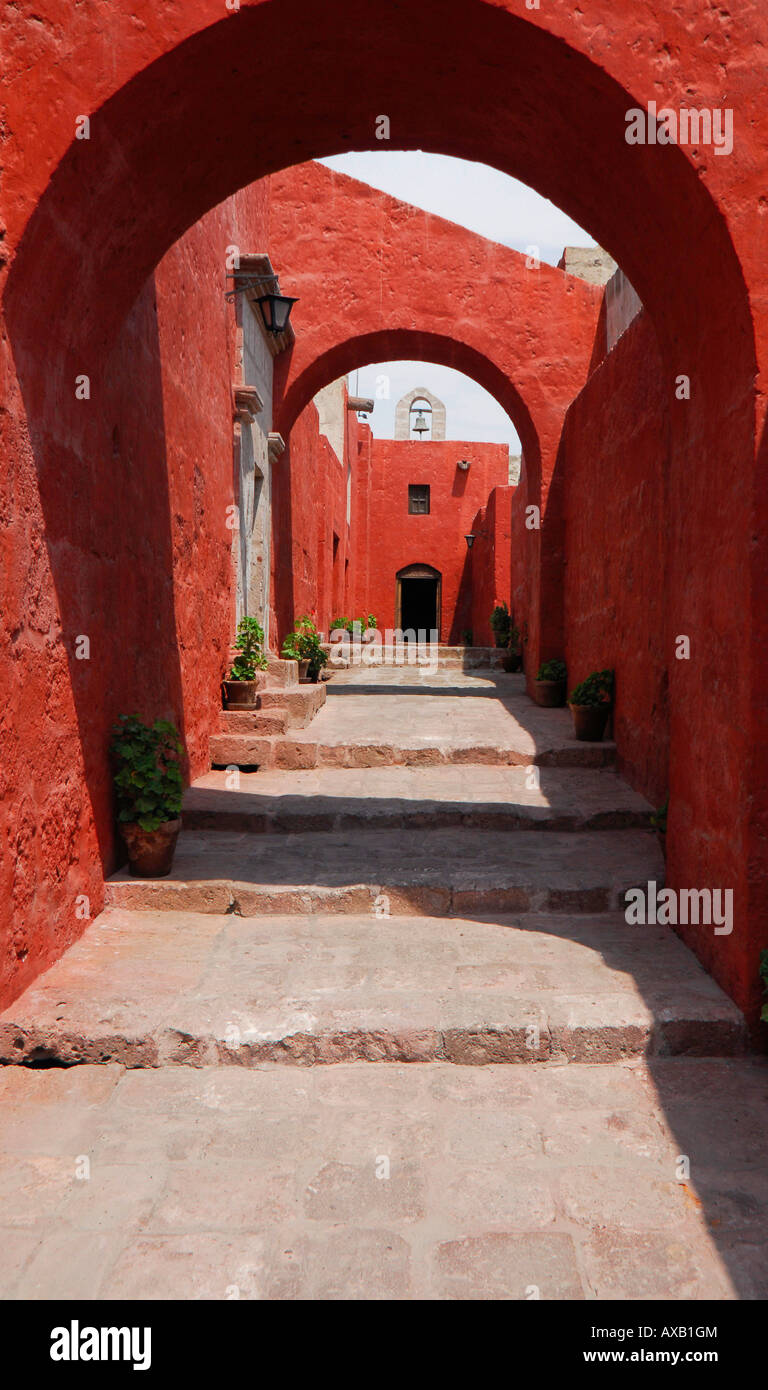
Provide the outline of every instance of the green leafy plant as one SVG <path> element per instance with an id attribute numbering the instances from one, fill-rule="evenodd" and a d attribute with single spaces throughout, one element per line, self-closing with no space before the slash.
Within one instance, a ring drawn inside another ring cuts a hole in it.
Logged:
<path id="1" fill-rule="evenodd" d="M 151 725 L 145 725 L 136 715 L 122 715 L 113 727 L 110 751 L 113 760 L 118 822 L 140 825 L 144 831 L 151 831 L 168 821 L 179 818 L 182 800 L 182 778 L 180 761 L 184 753 L 184 746 L 174 725 L 167 721 L 158 719 Z"/>
<path id="2" fill-rule="evenodd" d="M 510 620 L 510 624 L 505 643 L 507 654 L 503 662 L 504 669 L 510 673 L 520 670 L 522 666 L 522 655 L 520 631 L 516 625 Z"/>
<path id="3" fill-rule="evenodd" d="M 763 985 L 764 992 L 768 997 L 768 949 L 762 949 L 760 955 L 760 961 L 759 972 Z M 761 1021 L 768 1022 L 768 1001 L 763 1004 L 761 1012 Z"/>
<path id="4" fill-rule="evenodd" d="M 239 654 L 232 665 L 229 680 L 246 682 L 255 680 L 257 671 L 266 669 L 268 664 L 266 656 L 263 651 L 264 635 L 263 629 L 255 618 L 245 616 L 238 623 L 235 646 Z"/>
<path id="5" fill-rule="evenodd" d="M 665 835 L 667 828 L 667 819 L 669 798 L 668 795 L 663 805 L 650 816 L 651 825 L 661 834 Z"/>
<path id="6" fill-rule="evenodd" d="M 462 634 L 462 641 L 465 646 L 471 647 L 473 643 L 473 634 L 471 630 L 464 630 Z"/>
<path id="7" fill-rule="evenodd" d="M 354 619 L 345 617 L 337 618 L 332 621 L 330 627 L 330 631 L 338 630 L 342 630 L 346 631 L 350 634 L 354 634 L 355 624 L 358 624 L 361 632 L 371 629 L 377 629 L 378 625 L 376 617 L 372 614 L 368 614 L 367 618 L 362 616 L 358 619 Z"/>
<path id="8" fill-rule="evenodd" d="M 507 603 L 502 601 L 495 604 L 490 616 L 490 625 L 495 635 L 500 639 L 504 639 L 505 646 L 513 625 L 512 619 L 510 615 Z"/>
<path id="9" fill-rule="evenodd" d="M 315 678 L 327 662 L 328 656 L 322 647 L 316 626 L 312 618 L 306 615 L 295 619 L 294 631 L 285 638 L 281 651 L 282 658 L 300 661 L 308 660 L 309 664 L 308 673 Z"/>
<path id="10" fill-rule="evenodd" d="M 593 707 L 612 702 L 614 686 L 614 673 L 610 669 L 592 673 L 592 674 L 574 688 L 570 696 L 569 702 L 576 706 L 589 706 Z"/>
<path id="11" fill-rule="evenodd" d="M 567 678 L 567 671 L 566 664 L 560 660 L 556 659 L 543 663 L 540 667 L 536 679 L 538 681 L 564 682 Z"/>

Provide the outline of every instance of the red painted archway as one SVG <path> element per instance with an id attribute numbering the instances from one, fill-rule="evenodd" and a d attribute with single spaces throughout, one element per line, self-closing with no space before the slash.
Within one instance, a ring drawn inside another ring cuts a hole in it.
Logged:
<path id="1" fill-rule="evenodd" d="M 94 422 L 74 401 L 70 383 L 87 371 L 98 399 L 101 371 L 128 308 L 159 258 L 183 231 L 232 191 L 266 174 L 318 155 L 375 147 L 375 119 L 387 113 L 393 147 L 432 149 L 492 164 L 548 195 L 596 236 L 624 267 L 654 322 L 671 388 L 680 372 L 691 377 L 692 400 L 674 404 L 667 499 L 671 744 L 670 882 L 682 885 L 711 882 L 734 886 L 740 921 L 750 908 L 753 933 L 768 898 L 761 823 L 750 826 L 756 848 L 748 877 L 752 696 L 762 692 L 747 641 L 764 653 L 768 626 L 762 590 L 768 544 L 764 495 L 754 490 L 756 337 L 764 366 L 768 318 L 751 314 L 763 297 L 761 160 L 767 124 L 755 54 L 768 40 L 768 16 L 755 11 L 740 19 L 685 0 L 674 11 L 674 42 L 656 45 L 657 11 L 634 0 L 587 0 L 567 12 L 529 11 L 521 0 L 424 0 L 408 9 L 408 43 L 425 58 L 413 80 L 402 79 L 403 30 L 390 8 L 327 0 L 321 14 L 306 0 L 261 0 L 221 19 L 221 0 L 196 0 L 160 24 L 150 0 L 138 0 L 129 13 L 78 9 L 60 48 L 48 48 L 50 31 L 21 10 L 10 16 L 8 126 L 4 154 L 10 272 L 4 298 L 10 347 L 3 349 L 11 454 L 16 472 L 12 505 L 23 514 L 25 530 L 8 563 L 31 571 L 28 585 L 13 586 L 3 619 L 5 634 L 35 674 L 8 682 L 5 721 L 17 743 L 32 701 L 45 707 L 48 670 L 36 657 L 35 621 L 54 600 L 43 541 L 91 557 L 101 543 L 87 506 L 94 470 L 104 466 Z M 668 147 L 629 147 L 624 140 L 626 111 L 653 98 L 721 108 L 727 71 L 726 103 L 736 109 L 740 136 L 730 159 Z M 46 712 L 25 767 L 12 773 L 11 797 L 18 801 L 47 773 L 54 722 Z M 743 997 L 750 988 L 746 953 L 724 941 L 721 975 Z M 103 734 L 78 711 L 85 766 L 102 756 Z M 54 471 L 72 507 L 46 512 L 47 484 Z M 675 633 L 687 634 L 698 659 L 684 666 L 671 657 Z M 102 668 L 114 681 L 131 657 L 116 641 Z M 99 602 L 98 567 L 90 567 L 92 592 L 73 580 L 85 608 Z M 67 900 L 51 850 L 51 902 Z M 80 114 L 91 116 L 90 140 L 71 138 Z"/>

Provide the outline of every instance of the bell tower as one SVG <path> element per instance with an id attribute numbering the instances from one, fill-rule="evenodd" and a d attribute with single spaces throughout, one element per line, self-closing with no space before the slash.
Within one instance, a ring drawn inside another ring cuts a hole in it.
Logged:
<path id="1" fill-rule="evenodd" d="M 395 440 L 430 439 L 434 441 L 444 441 L 446 437 L 446 409 L 444 403 L 426 388 L 420 387 L 414 389 L 401 398 L 396 407 L 395 413 L 394 436 Z"/>

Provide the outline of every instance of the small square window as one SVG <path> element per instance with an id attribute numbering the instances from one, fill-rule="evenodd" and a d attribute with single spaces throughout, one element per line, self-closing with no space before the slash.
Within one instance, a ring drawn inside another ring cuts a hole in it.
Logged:
<path id="1" fill-rule="evenodd" d="M 410 514 L 429 514 L 430 510 L 430 489 L 429 485 L 408 485 L 408 510 Z"/>

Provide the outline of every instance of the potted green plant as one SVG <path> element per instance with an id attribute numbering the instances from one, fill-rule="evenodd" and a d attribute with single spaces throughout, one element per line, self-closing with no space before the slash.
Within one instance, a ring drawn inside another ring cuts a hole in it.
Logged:
<path id="1" fill-rule="evenodd" d="M 255 618 L 245 616 L 238 623 L 235 645 L 238 654 L 231 668 L 229 678 L 221 682 L 225 709 L 231 710 L 248 709 L 256 706 L 257 692 L 260 684 L 259 673 L 267 669 L 267 658 L 263 651 L 264 635 L 263 629 Z"/>
<path id="2" fill-rule="evenodd" d="M 513 623 L 509 611 L 507 602 L 497 600 L 490 616 L 490 625 L 494 635 L 496 648 L 507 648 Z"/>
<path id="3" fill-rule="evenodd" d="M 509 672 L 522 670 L 523 662 L 523 654 L 520 645 L 520 631 L 512 622 L 507 639 L 507 651 L 502 663 L 504 670 Z"/>
<path id="4" fill-rule="evenodd" d="M 610 669 L 594 672 L 571 692 L 569 703 L 573 718 L 575 735 L 577 740 L 598 742 L 602 740 L 613 704 L 614 684 L 614 674 Z"/>
<path id="5" fill-rule="evenodd" d="M 321 644 L 319 634 L 312 618 L 308 616 L 303 616 L 296 619 L 293 632 L 286 637 L 280 653 L 284 659 L 296 660 L 299 664 L 299 678 L 301 682 L 317 683 L 320 672 L 327 662 L 328 657 Z"/>
<path id="6" fill-rule="evenodd" d="M 110 752 L 113 762 L 118 824 L 127 850 L 131 875 L 143 878 L 165 877 L 170 871 L 181 823 L 182 783 L 181 764 L 184 748 L 174 724 L 160 719 L 147 726 L 135 715 L 122 715 L 113 727 Z"/>
<path id="7" fill-rule="evenodd" d="M 567 670 L 566 665 L 562 660 L 556 659 L 543 663 L 540 667 L 534 683 L 534 697 L 537 704 L 542 707 L 549 708 L 561 707 L 565 703 L 567 686 Z"/>

